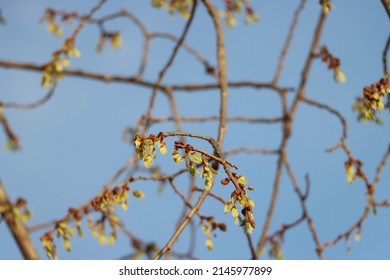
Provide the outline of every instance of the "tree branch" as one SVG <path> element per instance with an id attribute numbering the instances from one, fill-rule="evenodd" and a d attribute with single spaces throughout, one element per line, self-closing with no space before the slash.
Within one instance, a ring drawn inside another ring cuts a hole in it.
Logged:
<path id="1" fill-rule="evenodd" d="M 227 105 L 228 90 L 227 75 L 227 63 L 225 46 L 222 25 L 219 18 L 218 11 L 214 6 L 209 0 L 202 0 L 205 6 L 212 19 L 214 26 L 216 34 L 217 42 L 217 50 L 218 72 L 218 82 L 220 90 L 220 111 L 219 118 L 220 116 L 217 141 L 219 146 L 222 147 L 226 129 Z"/>
<path id="2" fill-rule="evenodd" d="M 23 256 L 26 260 L 36 260 L 40 259 L 40 258 L 31 239 L 30 238 L 29 233 L 24 223 L 17 217 L 15 215 L 12 211 L 7 211 L 4 215 L 5 220 L 9 229 L 21 252 Z M 5 189 L 1 181 L 0 182 L 0 207 L 8 207 L 12 206 Z"/>
<path id="3" fill-rule="evenodd" d="M 284 60 L 286 56 L 292 40 L 293 39 L 295 30 L 298 23 L 299 18 L 302 11 L 303 10 L 307 0 L 301 0 L 301 1 L 297 9 L 295 10 L 293 19 L 291 24 L 289 30 L 285 43 L 282 50 L 278 61 L 278 65 L 274 75 L 273 82 L 275 84 L 277 84 L 279 80 L 280 75 L 283 68 L 284 62 Z"/>
<path id="4" fill-rule="evenodd" d="M 165 75 L 173 63 L 178 52 L 187 35 L 191 25 L 193 21 L 196 10 L 197 4 L 197 0 L 195 0 L 193 3 L 190 17 L 185 26 L 181 36 L 178 41 L 172 53 L 167 62 L 163 68 L 160 72 L 157 80 L 154 87 L 153 86 L 152 96 L 151 96 L 149 105 L 146 113 L 145 116 L 146 123 L 145 124 L 143 133 L 145 133 L 148 129 L 150 125 L 150 121 L 148 119 L 150 118 L 159 87 Z"/>
<path id="5" fill-rule="evenodd" d="M 283 127 L 283 139 L 279 149 L 280 153 L 277 165 L 277 167 L 270 204 L 267 213 L 266 218 L 257 248 L 257 254 L 260 255 L 265 245 L 269 229 L 278 197 L 283 163 L 285 161 L 287 144 L 291 135 L 291 128 L 296 110 L 301 100 L 305 95 L 305 90 L 306 84 L 311 67 L 313 58 L 316 52 L 326 17 L 326 13 L 323 8 L 317 23 L 313 39 L 301 76 L 300 84 L 297 93 L 289 110 L 286 116 Z"/>

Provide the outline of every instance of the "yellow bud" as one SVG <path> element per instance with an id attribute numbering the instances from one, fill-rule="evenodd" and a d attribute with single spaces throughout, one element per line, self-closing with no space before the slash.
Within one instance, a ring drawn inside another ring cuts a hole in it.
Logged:
<path id="1" fill-rule="evenodd" d="M 346 167 L 346 171 L 347 179 L 348 183 L 353 183 L 355 178 L 355 168 L 351 165 L 347 165 Z"/>
<path id="2" fill-rule="evenodd" d="M 205 190 L 210 190 L 212 186 L 212 180 L 208 179 L 206 179 L 205 182 Z"/>
<path id="3" fill-rule="evenodd" d="M 159 146 L 160 153 L 162 154 L 166 154 L 167 153 L 167 149 L 165 143 L 161 143 Z"/>
<path id="4" fill-rule="evenodd" d="M 153 161 L 153 159 L 150 155 L 146 155 L 144 159 L 144 166 L 147 168 L 149 168 L 151 165 Z"/>
<path id="5" fill-rule="evenodd" d="M 63 32 L 62 28 L 58 27 L 56 28 L 55 28 L 54 32 L 55 36 L 60 37 L 62 36 Z"/>
<path id="6" fill-rule="evenodd" d="M 356 241 L 360 241 L 361 237 L 360 233 L 356 233 L 354 237 Z"/>
<path id="7" fill-rule="evenodd" d="M 111 234 L 108 239 L 107 242 L 107 244 L 111 245 L 115 243 L 116 239 L 116 238 L 115 234 Z"/>
<path id="8" fill-rule="evenodd" d="M 137 198 L 144 198 L 145 197 L 144 193 L 138 190 L 134 190 L 136 191 L 133 191 L 133 195 Z"/>
<path id="9" fill-rule="evenodd" d="M 113 47 L 115 49 L 120 48 L 122 44 L 122 39 L 120 33 L 115 33 L 111 38 L 111 47 Z"/>
<path id="10" fill-rule="evenodd" d="M 213 249 L 213 245 L 211 237 L 209 237 L 207 238 L 205 243 L 208 250 L 212 251 Z"/>
<path id="11" fill-rule="evenodd" d="M 228 27 L 233 27 L 237 25 L 237 21 L 232 15 L 229 14 L 226 16 L 225 23 Z"/>
<path id="12" fill-rule="evenodd" d="M 71 244 L 69 239 L 65 239 L 64 242 L 63 246 L 66 251 L 70 252 L 71 250 Z"/>
<path id="13" fill-rule="evenodd" d="M 106 235 L 105 237 L 104 233 L 99 233 L 99 242 L 101 245 L 105 244 L 106 240 Z"/>
<path id="14" fill-rule="evenodd" d="M 343 73 L 339 68 L 335 68 L 334 71 L 334 78 L 337 83 L 345 83 L 346 81 L 346 77 Z"/>

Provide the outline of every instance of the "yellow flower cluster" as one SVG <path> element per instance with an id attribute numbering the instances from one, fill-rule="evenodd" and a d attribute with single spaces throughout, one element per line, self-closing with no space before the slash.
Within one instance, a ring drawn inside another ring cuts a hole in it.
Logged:
<path id="1" fill-rule="evenodd" d="M 164 0 L 151 0 L 151 5 L 156 8 L 163 8 L 167 10 L 171 15 L 175 15 L 173 14 L 176 13 L 180 14 L 183 18 L 188 19 L 190 16 L 190 9 L 192 5 L 193 1 L 194 0 L 176 0 L 172 1 Z"/>
<path id="2" fill-rule="evenodd" d="M 134 143 L 139 159 L 144 161 L 144 165 L 147 169 L 148 168 L 152 165 L 153 161 L 156 157 L 157 153 L 156 152 L 155 145 L 158 145 L 160 150 L 161 154 L 165 154 L 167 151 L 164 139 L 164 137 L 163 133 L 159 133 L 159 135 L 155 136 L 157 135 L 152 134 L 148 137 L 136 136 L 134 140 Z"/>
<path id="3" fill-rule="evenodd" d="M 350 159 L 346 161 L 344 165 L 347 179 L 347 182 L 351 184 L 357 179 L 355 178 L 364 178 L 364 174 L 361 168 L 362 166 L 362 162 L 358 160 L 350 158 Z"/>
<path id="4" fill-rule="evenodd" d="M 113 244 L 116 240 L 118 233 L 118 229 L 120 222 L 116 215 L 114 213 L 116 204 L 126 210 L 127 208 L 127 204 L 129 187 L 124 183 L 112 189 L 106 189 L 101 195 L 97 196 L 79 208 L 70 208 L 67 215 L 56 223 L 56 226 L 51 230 L 43 235 L 40 239 L 48 258 L 53 259 L 57 259 L 57 255 L 56 246 L 53 240 L 53 235 L 56 234 L 57 238 L 62 238 L 64 250 L 71 251 L 71 238 L 74 237 L 74 232 L 77 231 L 78 236 L 82 237 L 83 233 L 81 227 L 81 223 L 83 216 L 87 216 L 87 225 L 94 237 L 96 236 L 101 244 Z M 140 198 L 144 196 L 142 192 L 135 189 L 132 193 L 135 197 Z M 91 212 L 100 213 L 101 217 L 97 220 L 93 222 Z M 106 235 L 106 226 L 107 222 L 111 231 L 110 235 Z"/>
<path id="5" fill-rule="evenodd" d="M 32 215 L 31 211 L 27 208 L 27 201 L 23 198 L 19 198 L 14 204 L 4 205 L 0 205 L 0 221 L 3 217 L 4 218 L 12 222 L 14 222 L 9 218 L 11 217 L 15 218 L 19 220 L 24 223 L 28 221 L 31 217 Z"/>
<path id="6" fill-rule="evenodd" d="M 202 226 L 202 230 L 203 232 L 206 236 L 205 244 L 207 249 L 210 251 L 214 250 L 213 249 L 213 246 L 212 237 L 214 233 L 217 228 L 221 230 L 222 231 L 226 231 L 227 228 L 225 223 L 219 223 L 215 222 L 214 217 L 211 216 L 206 218 L 206 223 L 203 219 L 201 222 Z"/>
<path id="7" fill-rule="evenodd" d="M 320 54 L 322 55 L 322 62 L 327 63 L 328 69 L 332 69 L 334 74 L 333 76 L 334 80 L 338 83 L 345 83 L 346 81 L 346 77 L 340 68 L 341 62 L 339 58 L 333 56 L 329 51 L 326 46 L 322 46 L 320 50 Z"/>
<path id="8" fill-rule="evenodd" d="M 232 192 L 230 200 L 225 204 L 224 211 L 225 214 L 230 212 L 232 215 L 236 224 L 239 220 L 239 212 L 237 208 L 237 202 L 242 208 L 241 213 L 243 214 L 244 218 L 240 226 L 244 227 L 244 231 L 247 233 L 251 233 L 255 227 L 255 222 L 253 212 L 254 206 L 255 208 L 255 203 L 248 197 L 247 192 L 249 190 L 254 190 L 254 188 L 246 185 L 248 180 L 245 177 L 235 173 L 233 175 L 239 184 L 240 188 Z M 226 178 L 221 181 L 222 185 L 226 185 L 230 182 L 230 178 Z"/>
<path id="9" fill-rule="evenodd" d="M 280 242 L 276 241 L 272 241 L 271 246 L 272 244 L 272 246 L 268 253 L 269 253 L 270 257 L 271 257 L 277 260 L 283 260 L 284 258 L 284 256 L 282 250 L 282 246 Z"/>
<path id="10" fill-rule="evenodd" d="M 185 144 L 181 141 L 176 141 L 172 155 L 172 157 L 175 163 L 178 164 L 182 161 L 186 160 L 186 166 L 189 172 L 194 177 L 196 173 L 200 174 L 200 179 L 205 178 L 204 186 L 206 190 L 210 190 L 213 185 L 213 181 L 214 176 L 218 174 L 218 172 L 210 166 L 207 158 L 204 154 L 200 155 L 192 150 L 195 148 L 188 144 Z M 179 153 L 179 149 L 184 149 L 184 154 L 182 157 Z M 200 172 L 197 169 L 197 164 L 202 166 L 202 171 Z"/>
<path id="11" fill-rule="evenodd" d="M 225 1 L 225 10 L 221 11 L 220 15 L 225 18 L 225 25 L 228 27 L 233 27 L 237 25 L 237 21 L 235 17 L 235 15 L 240 14 L 244 10 L 246 14 L 245 21 L 246 24 L 250 24 L 254 22 L 256 22 L 260 20 L 260 16 L 256 14 L 253 10 L 248 4 L 249 1 L 245 0 L 229 0 Z"/>
<path id="12" fill-rule="evenodd" d="M 56 36 L 58 37 L 62 36 L 63 32 L 62 28 L 57 24 L 56 19 L 56 11 L 51 9 L 47 9 L 44 14 L 42 18 L 42 21 L 46 21 L 48 23 L 47 30 L 47 31 L 52 33 Z"/>
<path id="13" fill-rule="evenodd" d="M 76 57 L 80 57 L 80 52 L 75 48 L 75 44 L 73 38 L 68 38 L 64 43 L 61 49 L 56 51 L 52 55 L 52 60 L 46 64 L 42 66 L 43 74 L 41 80 L 41 84 L 46 87 L 52 86 L 58 80 L 63 78 L 64 76 L 63 72 L 63 68 L 70 65 L 70 62 L 68 58 L 72 56 Z"/>
<path id="14" fill-rule="evenodd" d="M 122 38 L 121 33 L 117 32 L 113 32 L 111 33 L 105 32 L 100 35 L 100 38 L 96 47 L 96 51 L 98 52 L 102 52 L 104 48 L 107 39 L 108 41 L 109 39 L 110 44 L 113 49 L 119 49 L 122 45 Z"/>
<path id="15" fill-rule="evenodd" d="M 353 106 L 353 110 L 358 112 L 358 121 L 370 121 L 375 122 L 381 124 L 382 122 L 378 116 L 385 107 L 384 103 L 384 99 L 385 95 L 390 96 L 390 88 L 389 84 L 390 72 L 378 81 L 369 86 L 364 87 L 363 92 L 363 98 L 359 97 L 356 100 Z"/>
<path id="16" fill-rule="evenodd" d="M 249 0 L 224 0 L 225 4 L 225 9 L 220 12 L 220 16 L 224 18 L 225 25 L 229 27 L 233 27 L 237 25 L 237 21 L 235 17 L 236 14 L 240 14 L 244 9 L 246 14 L 245 21 L 246 25 L 260 20 L 260 18 L 253 10 L 248 4 Z M 165 8 L 172 16 L 176 13 L 180 14 L 183 18 L 188 19 L 190 16 L 190 10 L 194 0 L 175 0 L 171 1 L 167 0 L 151 0 L 151 5 L 156 8 Z"/>

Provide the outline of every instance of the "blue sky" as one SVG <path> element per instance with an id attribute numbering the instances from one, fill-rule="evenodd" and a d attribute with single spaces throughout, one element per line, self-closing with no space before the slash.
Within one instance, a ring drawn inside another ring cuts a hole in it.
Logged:
<path id="1" fill-rule="evenodd" d="M 26 198 L 34 215 L 29 225 L 61 218 L 69 207 L 77 207 L 92 198 L 133 153 L 132 147 L 120 141 L 122 129 L 135 126 L 137 118 L 145 113 L 151 90 L 132 85 L 109 83 L 66 77 L 59 85 L 54 97 L 46 104 L 34 110 L 5 110 L 6 115 L 22 143 L 22 151 L 14 152 L 0 150 L 0 177 L 12 200 L 21 195 Z M 383 76 L 381 57 L 389 31 L 389 19 L 379 1 L 336 1 L 326 23 L 320 45 L 326 44 L 331 52 L 342 60 L 341 68 L 347 77 L 347 84 L 336 84 L 325 64 L 317 60 L 313 64 L 306 91 L 308 97 L 330 105 L 341 112 L 348 122 L 348 144 L 355 156 L 364 162 L 364 169 L 371 181 L 388 145 L 390 120 L 388 111 L 383 111 L 384 126 L 358 123 L 351 108 L 356 96 L 361 95 L 363 87 L 376 81 Z M 357 221 L 363 211 L 365 203 L 365 186 L 360 180 L 351 185 L 346 182 L 344 163 L 347 158 L 343 152 L 325 153 L 325 149 L 338 142 L 342 128 L 336 117 L 302 103 L 298 109 L 288 150 L 289 159 L 302 187 L 305 174 L 310 174 L 312 188 L 307 204 L 322 242 L 333 239 Z M 261 17 L 260 22 L 247 26 L 239 16 L 237 28 L 224 28 L 227 50 L 229 79 L 233 81 L 248 80 L 267 82 L 272 79 L 293 12 L 300 1 L 252 1 L 253 8 Z M 49 61 L 52 51 L 60 47 L 65 37 L 57 38 L 45 31 L 47 26 L 37 24 L 46 7 L 86 13 L 98 1 L 87 1 L 89 5 L 74 1 L 22 1 L 3 1 L 0 6 L 8 24 L 0 27 L 0 59 L 41 64 Z M 172 234 L 183 205 L 168 185 L 162 194 L 158 194 L 158 183 L 134 183 L 133 188 L 142 190 L 147 196 L 142 200 L 130 199 L 128 211 L 116 211 L 133 233 L 148 242 L 155 241 L 162 247 Z M 99 35 L 96 27 L 88 25 L 78 35 L 77 46 L 83 56 L 71 60 L 71 68 L 111 74 L 132 75 L 138 70 L 143 37 L 130 21 L 122 19 L 108 23 L 107 30 L 123 32 L 123 47 L 117 51 L 107 47 L 101 55 L 94 51 Z M 377 216 L 370 215 L 364 224 L 359 243 L 351 239 L 352 252 L 348 252 L 345 241 L 327 249 L 323 256 L 328 259 L 390 259 L 390 230 L 389 209 L 380 209 Z M 257 226 L 252 235 L 257 242 L 269 202 L 276 165 L 276 155 L 231 155 L 230 160 L 239 166 L 239 170 L 257 190 L 252 195 L 256 203 Z M 242 230 L 234 224 L 230 215 L 223 215 L 223 205 L 208 199 L 200 211 L 206 215 L 213 215 L 228 226 L 228 231 L 213 238 L 215 249 L 210 253 L 204 246 L 204 235 L 198 230 L 195 255 L 202 259 L 246 259 L 250 256 Z M 281 76 L 280 85 L 297 87 L 320 9 L 317 1 L 308 1 L 302 15 Z M 246 89 L 229 89 L 228 112 L 230 116 L 276 117 L 281 115 L 279 98 L 273 91 Z M 46 90 L 40 86 L 40 73 L 0 68 L 0 101 L 30 102 L 44 96 Z M 126 7 L 141 18 L 150 31 L 164 31 L 179 35 L 186 21 L 179 17 L 170 18 L 166 11 L 153 9 L 147 1 L 109 1 L 96 16 L 106 15 Z M 260 125 L 229 123 L 224 149 L 244 146 L 276 149 L 281 140 L 281 125 Z M 129 240 L 121 234 L 116 244 L 102 246 L 86 232 L 85 237 L 72 239 L 73 251 L 69 254 L 62 249 L 61 242 L 57 242 L 60 259 L 114 259 L 129 254 Z M 212 63 L 216 65 L 214 31 L 205 9 L 201 5 L 186 41 Z M 217 90 L 197 93 L 175 92 L 180 114 L 185 115 L 218 115 L 219 96 Z M 196 60 L 181 49 L 173 66 L 164 79 L 164 83 L 195 83 L 214 82 Z M 315 259 L 314 243 L 305 223 L 287 233 L 282 247 L 286 259 Z M 300 206 L 289 179 L 283 175 L 278 203 L 270 232 L 300 217 Z M 158 39 L 152 42 L 149 63 L 145 73 L 145 80 L 154 81 L 174 47 L 171 42 Z M 0 259 L 17 259 L 22 258 L 5 225 L 0 223 Z M 184 123 L 184 131 L 217 137 L 217 122 L 203 124 Z M 378 201 L 390 198 L 390 174 L 388 165 L 384 170 L 376 192 Z M 165 97 L 158 95 L 154 116 L 170 116 L 169 105 Z M 169 155 L 158 157 L 155 163 L 167 173 L 177 170 Z M 175 246 L 174 251 L 186 252 L 190 231 L 186 230 Z M 172 122 L 152 126 L 150 133 L 175 130 Z M 227 200 L 232 190 L 216 184 L 213 190 Z M 31 235 L 44 258 L 39 241 L 42 230 Z M 185 193 L 188 187 L 185 179 L 176 182 Z M 74 27 L 64 26 L 64 36 L 69 35 Z M 194 140 L 192 144 L 211 150 L 207 145 Z M 6 141 L 2 132 L 0 142 Z"/>

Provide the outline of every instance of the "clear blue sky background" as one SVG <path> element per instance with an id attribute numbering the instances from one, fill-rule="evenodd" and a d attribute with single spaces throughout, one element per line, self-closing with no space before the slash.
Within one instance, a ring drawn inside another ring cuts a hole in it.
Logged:
<path id="1" fill-rule="evenodd" d="M 132 154 L 132 147 L 121 142 L 121 131 L 128 126 L 134 126 L 138 117 L 145 113 L 151 90 L 131 85 L 105 83 L 77 78 L 66 77 L 59 85 L 55 95 L 48 103 L 34 110 L 24 111 L 11 109 L 4 111 L 24 147 L 18 152 L 0 151 L 0 177 L 13 200 L 20 196 L 26 197 L 34 214 L 30 225 L 62 217 L 70 206 L 77 207 L 98 193 L 102 186 Z M 306 92 L 309 97 L 331 105 L 345 116 L 349 125 L 348 143 L 355 156 L 364 162 L 364 169 L 371 181 L 388 144 L 390 120 L 388 110 L 383 113 L 384 125 L 360 124 L 351 108 L 356 96 L 362 94 L 362 88 L 383 76 L 381 56 L 389 30 L 389 20 L 379 0 L 336 1 L 325 26 L 321 44 L 326 44 L 331 52 L 342 60 L 341 68 L 347 77 L 347 84 L 335 84 L 331 72 L 318 60 L 314 62 Z M 349 186 L 346 180 L 344 168 L 345 154 L 341 151 L 328 154 L 323 151 L 337 142 L 341 134 L 341 125 L 335 117 L 317 109 L 300 104 L 293 128 L 293 135 L 288 147 L 288 155 L 302 187 L 305 173 L 311 174 L 312 190 L 307 204 L 322 242 L 332 239 L 355 223 L 363 211 L 365 203 L 365 186 L 360 180 Z M 261 22 L 246 27 L 241 16 L 237 28 L 225 30 L 228 59 L 228 76 L 231 81 L 250 80 L 266 82 L 273 77 L 277 60 L 295 9 L 300 1 L 252 1 L 252 6 L 261 17 Z M 38 21 L 46 7 L 86 13 L 98 1 L 25 1 L 2 1 L 0 6 L 8 24 L 0 27 L 0 59 L 41 64 L 48 61 L 53 50 L 58 49 L 64 41 L 46 32 L 46 25 L 39 25 Z M 110 22 L 107 30 L 123 31 L 123 46 L 119 51 L 106 48 L 102 55 L 94 52 L 99 33 L 95 26 L 86 26 L 77 37 L 77 47 L 81 52 L 81 58 L 71 60 L 71 68 L 111 74 L 132 75 L 137 71 L 141 52 L 142 36 L 130 21 L 124 19 Z M 147 241 L 155 241 L 162 247 L 169 238 L 183 207 L 168 185 L 162 195 L 157 193 L 158 184 L 138 183 L 131 186 L 147 194 L 144 200 L 130 199 L 128 211 L 116 211 L 133 233 Z M 390 209 L 380 209 L 377 216 L 370 215 L 363 226 L 361 241 L 351 240 L 352 252 L 348 253 L 345 241 L 326 250 L 325 259 L 390 259 Z M 242 230 L 235 225 L 230 215 L 223 215 L 223 205 L 209 199 L 201 209 L 203 214 L 212 215 L 229 226 L 226 233 L 217 232 L 214 242 L 215 250 L 209 253 L 204 245 L 204 235 L 199 230 L 195 255 L 202 259 L 246 259 L 250 256 Z M 238 155 L 230 158 L 257 189 L 252 195 L 256 203 L 257 228 L 253 232 L 254 240 L 258 239 L 268 205 L 276 166 L 276 156 Z M 319 1 L 307 1 L 281 77 L 281 85 L 297 87 L 300 75 L 320 10 Z M 230 116 L 277 117 L 281 114 L 279 98 L 274 92 L 230 89 L 228 112 Z M 153 9 L 148 1 L 109 1 L 96 16 L 106 15 L 126 7 L 141 18 L 150 31 L 165 31 L 179 35 L 186 21 L 177 16 L 171 19 L 165 11 Z M 16 70 L 0 69 L 0 100 L 25 102 L 37 100 L 46 92 L 40 85 L 40 73 Z M 225 149 L 243 146 L 269 148 L 278 148 L 281 137 L 280 125 L 268 126 L 230 123 L 226 137 Z M 57 242 L 60 259 L 116 259 L 131 252 L 128 239 L 121 234 L 115 245 L 102 246 L 87 233 L 83 240 L 77 237 L 72 240 L 73 252 L 68 255 Z M 214 30 L 204 8 L 201 4 L 186 41 L 212 63 L 216 65 Z M 195 93 L 176 92 L 181 115 L 218 115 L 218 90 Z M 180 52 L 163 83 L 212 82 L 212 78 L 204 74 L 204 68 L 184 51 Z M 305 223 L 287 233 L 283 247 L 285 259 L 316 259 L 314 243 Z M 299 202 L 288 179 L 285 175 L 281 181 L 280 196 L 270 232 L 299 217 L 301 213 Z M 174 46 L 170 41 L 157 40 L 153 42 L 145 79 L 154 81 Z M 0 259 L 21 259 L 20 254 L 5 225 L 0 223 Z M 388 165 L 383 172 L 376 194 L 378 201 L 390 198 L 390 174 Z M 184 124 L 185 131 L 200 133 L 216 137 L 217 122 L 209 124 Z M 167 99 L 159 95 L 154 116 L 170 115 Z M 167 173 L 178 169 L 168 156 L 159 156 L 156 162 Z M 173 250 L 186 253 L 189 235 L 187 229 Z M 174 130 L 173 123 L 152 126 L 151 132 Z M 231 187 L 223 189 L 218 183 L 213 190 L 225 198 L 230 196 Z M 32 234 L 40 253 L 45 257 L 38 240 L 43 231 Z M 188 184 L 178 179 L 178 184 L 185 193 Z M 65 35 L 69 35 L 74 27 L 64 27 Z M 0 141 L 4 143 L 5 137 L 1 132 Z M 210 148 L 196 141 L 203 148 Z"/>

